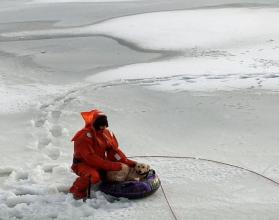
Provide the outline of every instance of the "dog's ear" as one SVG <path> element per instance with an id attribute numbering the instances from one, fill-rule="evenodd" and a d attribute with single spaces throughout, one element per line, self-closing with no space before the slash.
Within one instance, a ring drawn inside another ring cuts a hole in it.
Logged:
<path id="1" fill-rule="evenodd" d="M 149 172 L 150 169 L 150 165 L 147 164 L 147 169 Z"/>

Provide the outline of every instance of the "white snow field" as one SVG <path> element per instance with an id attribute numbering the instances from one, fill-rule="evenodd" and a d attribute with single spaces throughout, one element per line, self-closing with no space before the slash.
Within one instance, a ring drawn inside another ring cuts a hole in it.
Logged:
<path id="1" fill-rule="evenodd" d="M 216 7 L 191 9 L 193 3 L 180 8 L 181 1 L 172 0 L 177 9 L 169 12 L 169 1 L 105 2 L 58 0 L 59 4 L 40 4 L 55 2 L 51 0 L 22 1 L 15 0 L 11 5 L 6 1 L 0 4 L 9 8 L 6 12 L 0 9 L 0 128 L 0 150 L 1 154 L 0 175 L 0 220 L 21 219 L 25 220 L 76 219 L 145 219 L 164 220 L 172 219 L 213 220 L 236 219 L 277 220 L 279 215 L 279 164 L 278 159 L 279 89 L 279 27 L 276 22 L 279 18 L 279 6 L 265 7 L 258 5 L 248 6 L 239 4 L 233 7 L 230 1 L 216 1 Z M 102 192 L 97 192 L 97 197 L 84 202 L 74 200 L 68 190 L 76 176 L 70 169 L 73 151 L 72 136 L 84 125 L 79 112 L 98 108 L 107 113 L 111 130 L 115 133 L 124 152 L 139 161 L 149 163 L 159 175 L 163 187 L 150 197 L 138 200 L 121 199 L 110 203 Z M 117 4 L 127 8 L 125 12 L 118 9 Z M 52 17 L 54 12 L 59 12 L 60 19 Z M 163 156 L 178 156 L 187 158 L 167 158 Z M 80 25 L 70 27 L 71 22 Z M 139 157 L 144 155 L 161 157 Z M 201 3 L 200 7 L 209 5 Z M 66 4 L 73 2 L 81 4 Z"/>

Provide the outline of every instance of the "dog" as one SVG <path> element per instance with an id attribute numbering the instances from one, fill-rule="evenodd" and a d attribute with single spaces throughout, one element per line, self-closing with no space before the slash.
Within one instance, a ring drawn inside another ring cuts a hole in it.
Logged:
<path id="1" fill-rule="evenodd" d="M 139 181 L 145 178 L 149 171 L 150 171 L 150 167 L 148 164 L 140 163 L 136 163 L 135 167 L 130 167 L 123 163 L 122 164 L 122 169 L 119 171 L 108 171 L 106 174 L 106 180 L 110 182 L 114 182 L 133 181 Z"/>

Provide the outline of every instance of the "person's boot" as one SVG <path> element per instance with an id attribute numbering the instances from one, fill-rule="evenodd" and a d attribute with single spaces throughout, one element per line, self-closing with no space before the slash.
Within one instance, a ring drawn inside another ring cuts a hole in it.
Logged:
<path id="1" fill-rule="evenodd" d="M 87 191 L 89 184 L 88 180 L 86 179 L 88 178 L 78 177 L 73 184 L 69 191 L 71 193 L 72 193 L 74 198 L 78 200 L 81 199 L 86 199 L 87 195 Z"/>
<path id="2" fill-rule="evenodd" d="M 87 195 L 87 194 L 86 190 L 84 190 L 82 191 L 77 188 L 78 187 L 72 186 L 69 191 L 69 192 L 73 194 L 73 198 L 77 200 L 84 199 L 86 199 Z"/>

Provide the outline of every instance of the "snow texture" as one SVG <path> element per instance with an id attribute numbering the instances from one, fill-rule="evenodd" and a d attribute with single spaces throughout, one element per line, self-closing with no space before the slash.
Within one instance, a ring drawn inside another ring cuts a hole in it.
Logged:
<path id="1" fill-rule="evenodd" d="M 206 216 L 207 219 L 223 219 L 224 215 L 228 219 L 245 219 L 248 215 L 255 219 L 264 219 L 266 212 L 271 212 L 270 218 L 275 218 L 279 214 L 276 207 L 279 201 L 278 192 L 279 188 L 271 182 L 246 171 L 231 167 L 208 162 L 190 159 L 184 159 L 175 161 L 168 159 L 154 159 L 150 160 L 144 160 L 156 168 L 164 186 L 168 186 L 168 195 L 171 195 L 170 200 L 179 219 L 187 216 L 192 219 L 203 219 L 199 216 Z M 67 165 L 60 165 L 48 170 L 40 166 L 25 171 L 21 170 L 13 171 L 2 187 L 0 200 L 1 204 L 0 208 L 1 218 L 6 219 L 20 218 L 23 219 L 70 219 L 90 219 L 94 218 L 101 219 L 109 219 L 111 215 L 116 219 L 130 218 L 141 219 L 143 213 L 152 219 L 169 218 L 171 217 L 167 206 L 160 190 L 150 198 L 143 201 L 130 201 L 126 199 L 120 199 L 120 201 L 108 202 L 104 194 L 97 191 L 97 198 L 90 199 L 85 204 L 81 201 L 75 201 L 70 194 L 66 193 L 74 176 L 71 174 Z M 180 208 L 183 203 L 183 209 Z"/>
<path id="2" fill-rule="evenodd" d="M 116 10 L 115 5 L 107 1 L 96 22 L 95 13 L 84 20 L 83 7 L 99 8 L 99 4 L 80 4 L 76 12 L 80 17 L 62 12 L 65 7 L 75 10 L 75 4 L 64 4 L 72 2 L 98 2 L 87 0 L 39 0 L 22 2 L 17 0 L 10 3 L 4 0 L 0 16 L 3 20 L 0 25 L 0 148 L 1 152 L 0 179 L 0 220 L 21 219 L 25 220 L 50 219 L 173 219 L 161 188 L 149 198 L 133 201 L 124 199 L 109 201 L 107 196 L 98 191 L 95 197 L 84 202 L 74 200 L 68 191 L 76 176 L 71 170 L 73 146 L 70 140 L 77 130 L 84 126 L 80 113 L 97 107 L 107 113 L 111 128 L 119 139 L 120 146 L 127 155 L 175 155 L 209 159 L 134 158 L 139 161 L 149 163 L 158 174 L 170 203 L 178 219 L 259 219 L 278 219 L 279 188 L 275 181 L 279 181 L 278 146 L 278 114 L 279 62 L 278 58 L 279 40 L 279 27 L 276 22 L 279 18 L 278 7 L 245 7 L 180 10 L 139 14 L 122 12 L 114 18 L 107 19 L 108 11 Z M 113 64 L 109 61 L 116 58 L 109 53 L 116 48 L 113 44 L 126 49 L 128 56 L 135 57 L 136 61 Z M 157 10 L 157 4 L 165 5 L 166 1 L 137 1 L 138 13 Z M 63 21 L 53 24 L 53 16 L 46 18 L 41 14 L 42 9 L 46 14 L 59 11 Z M 99 49 L 94 48 L 84 39 L 98 37 L 100 45 Z M 97 53 L 106 54 L 102 59 L 102 66 L 88 55 Z M 137 57 L 157 54 L 143 61 Z M 92 19 L 92 24 L 83 24 L 78 20 L 87 21 Z M 219 161 L 240 166 L 236 167 L 218 163 Z M 77 26 L 70 26 L 71 22 L 81 24 Z M 79 60 L 83 65 L 74 63 L 75 59 Z M 55 2 L 59 4 L 40 4 Z M 132 4 L 123 2 L 123 6 Z"/>
<path id="3" fill-rule="evenodd" d="M 136 1 L 140 1 L 138 0 L 34 0 L 30 3 L 82 3 L 89 2 L 87 3 L 93 2 L 91 3 L 98 2 L 96 3 L 100 2 L 98 3 L 105 2 L 125 2 Z"/>

